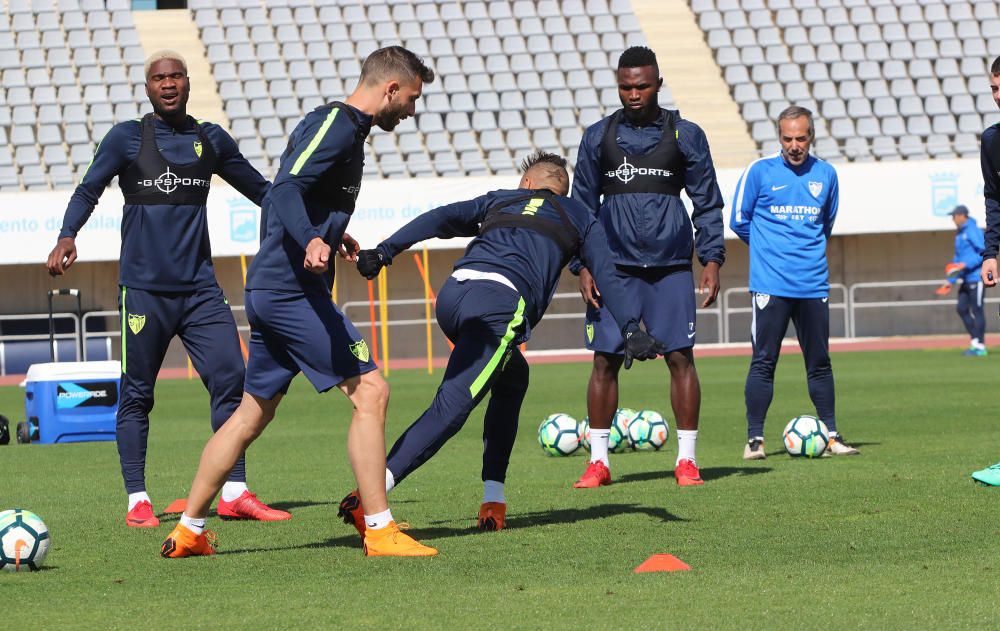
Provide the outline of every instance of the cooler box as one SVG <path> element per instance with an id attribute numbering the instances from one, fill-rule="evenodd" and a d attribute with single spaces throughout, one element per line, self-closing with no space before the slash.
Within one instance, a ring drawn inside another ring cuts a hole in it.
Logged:
<path id="1" fill-rule="evenodd" d="M 43 443 L 59 443 L 93 441 L 113 441 L 116 437 L 116 414 L 119 400 L 121 369 L 119 361 L 94 361 L 89 362 L 38 363 L 30 366 L 24 382 L 26 419 L 37 431 L 37 437 L 31 440 Z"/>

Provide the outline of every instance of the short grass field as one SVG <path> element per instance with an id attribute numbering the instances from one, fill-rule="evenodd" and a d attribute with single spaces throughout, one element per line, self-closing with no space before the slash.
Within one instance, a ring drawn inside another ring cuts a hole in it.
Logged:
<path id="1" fill-rule="evenodd" d="M 167 515 L 158 530 L 127 529 L 123 522 L 125 504 L 114 443 L 0 446 L 4 482 L 0 489 L 0 508 L 26 507 L 45 518 L 54 542 L 43 572 L 0 575 L 5 628 L 358 628 L 663 629 L 996 628 L 1000 622 L 1000 490 L 975 486 L 968 473 L 1000 459 L 996 358 L 963 358 L 955 350 L 838 354 L 834 358 L 841 432 L 862 450 L 861 457 L 795 461 L 781 452 L 780 432 L 789 418 L 811 412 L 800 355 L 787 354 L 780 366 L 767 432 L 767 461 L 743 462 L 745 356 L 699 360 L 703 392 L 699 460 L 706 485 L 679 489 L 671 477 L 677 445 L 673 433 L 666 451 L 612 455 L 613 486 L 583 491 L 570 488 L 587 462 L 582 452 L 567 458 L 545 457 L 535 438 L 541 418 L 556 411 L 582 418 L 589 364 L 535 365 L 508 478 L 509 529 L 498 533 L 479 533 L 472 528 L 480 499 L 481 409 L 442 451 L 389 495 L 395 517 L 412 523 L 412 534 L 442 551 L 433 559 L 365 559 L 354 531 L 336 519 L 337 502 L 354 486 L 344 452 L 349 405 L 337 392 L 318 396 L 300 376 L 271 427 L 249 452 L 250 482 L 262 499 L 295 514 L 291 522 L 264 524 L 209 521 L 219 537 L 218 556 L 170 561 L 159 557 L 159 545 L 177 518 Z M 206 394 L 198 381 L 165 381 L 159 384 L 150 437 L 148 485 L 157 510 L 185 495 L 208 431 Z M 389 435 L 394 438 L 430 401 L 442 372 L 430 376 L 424 371 L 392 371 Z M 622 405 L 669 411 L 666 367 L 656 361 L 623 374 Z M 692 566 L 689 572 L 635 574 L 634 568 L 654 553 L 671 553 Z M 21 390 L 2 388 L 0 410 L 14 421 L 24 418 Z"/>

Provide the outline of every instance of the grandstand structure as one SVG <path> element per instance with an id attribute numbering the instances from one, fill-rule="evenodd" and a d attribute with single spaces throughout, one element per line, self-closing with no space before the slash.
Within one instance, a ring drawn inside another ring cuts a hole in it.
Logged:
<path id="1" fill-rule="evenodd" d="M 397 135 L 374 132 L 366 167 L 373 177 L 513 174 L 518 156 L 538 147 L 574 157 L 583 129 L 619 105 L 613 68 L 623 48 L 648 41 L 629 0 L 520 0 L 380 2 L 349 0 L 190 0 L 186 13 L 197 32 L 195 56 L 207 58 L 214 85 L 199 84 L 196 90 L 217 90 L 223 120 L 245 154 L 266 175 L 273 175 L 291 127 L 313 107 L 348 92 L 368 52 L 398 42 L 426 58 L 438 74 L 415 120 L 405 122 Z M 803 104 L 817 112 L 817 154 L 829 160 L 851 161 L 972 157 L 978 152 L 978 134 L 992 120 L 996 107 L 982 86 L 987 58 L 1000 54 L 998 3 L 985 0 L 935 2 L 843 0 L 692 0 L 676 4 L 693 15 L 758 153 L 773 148 L 773 119 L 788 102 Z M 141 41 L 128 0 L 9 0 L 0 19 L 0 192 L 71 188 L 109 126 L 148 109 L 142 85 L 142 61 L 154 43 Z M 668 108 L 675 104 L 668 77 L 661 100 Z M 708 98 L 687 95 L 691 103 L 720 101 L 715 92 Z M 172 28 L 160 33 L 168 38 L 182 30 Z"/>
<path id="2" fill-rule="evenodd" d="M 536 148 L 562 153 L 573 161 L 584 129 L 620 106 L 613 69 L 626 46 L 648 44 L 658 52 L 665 83 L 659 101 L 705 128 L 727 201 L 739 170 L 758 156 L 776 151 L 774 118 L 790 102 L 808 106 L 816 112 L 817 140 L 813 151 L 847 173 L 855 163 L 894 184 L 903 177 L 924 195 L 911 205 L 925 215 L 919 228 L 908 228 L 905 214 L 897 225 L 834 235 L 828 248 L 833 280 L 845 286 L 882 281 L 924 281 L 941 273 L 930 251 L 950 252 L 952 235 L 940 208 L 959 200 L 978 210 L 978 147 L 980 131 L 1000 118 L 987 86 L 987 63 L 1000 52 L 1000 14 L 996 1 L 968 0 L 265 0 L 189 0 L 186 10 L 138 11 L 129 0 L 0 0 L 0 210 L 22 207 L 15 227 L 0 222 L 0 238 L 26 231 L 16 245 L 33 253 L 0 268 L 0 281 L 7 290 L 5 315 L 44 312 L 44 286 L 81 287 L 86 311 L 110 312 L 114 324 L 116 261 L 112 247 L 95 259 L 85 247 L 71 277 L 51 282 L 39 263 L 52 244 L 66 199 L 111 125 L 149 112 L 142 69 L 146 54 L 168 46 L 187 57 L 193 86 L 189 112 L 229 129 L 245 155 L 268 177 L 273 176 L 292 127 L 313 107 L 348 94 L 369 51 L 399 43 L 423 56 L 437 73 L 416 110 L 394 133 L 372 132 L 366 161 L 367 191 L 386 191 L 399 182 L 413 182 L 418 189 L 452 191 L 465 180 L 496 189 L 514 184 L 518 160 Z M 866 334 L 949 331 L 956 325 L 950 310 L 930 306 L 933 316 L 862 318 L 849 332 Z M 423 322 L 422 279 L 412 261 L 399 261 L 392 269 L 394 300 L 413 304 L 394 308 L 394 318 Z M 558 348 L 574 347 L 579 332 L 557 319 L 579 317 L 580 307 L 572 297 L 553 304 L 551 324 L 543 323 L 535 339 Z M 726 339 L 741 339 L 740 290 L 730 313 L 700 314 L 699 342 L 721 341 L 710 332 L 725 320 Z M 354 305 L 359 323 L 367 316 L 366 285 L 352 273 L 340 275 L 338 303 Z M 241 295 L 243 261 L 231 255 L 217 255 L 216 272 L 228 296 Z M 723 275 L 725 288 L 738 288 L 746 280 L 746 249 L 733 243 Z M 449 272 L 455 250 L 430 251 L 430 282 L 436 287 Z M 887 300 L 921 301 L 923 288 L 890 289 Z M 223 223 L 245 210 L 222 205 Z M 0 321 L 0 346 L 15 327 Z M 559 292 L 572 295 L 576 289 L 568 275 Z M 352 224 L 356 229 L 367 219 L 360 211 Z M 47 217 L 31 227 L 30 213 Z M 386 198 L 385 206 L 411 202 Z M 212 197 L 228 195 L 220 185 Z"/>

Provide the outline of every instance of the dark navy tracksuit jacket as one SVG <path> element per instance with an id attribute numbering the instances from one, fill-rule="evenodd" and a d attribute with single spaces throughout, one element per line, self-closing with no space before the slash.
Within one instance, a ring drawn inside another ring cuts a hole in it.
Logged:
<path id="1" fill-rule="evenodd" d="M 192 188 L 207 188 L 211 173 L 218 174 L 253 202 L 260 204 L 270 185 L 241 154 L 235 141 L 218 125 L 189 118 L 179 130 L 154 117 L 151 121 L 154 143 L 146 142 L 147 160 L 163 162 L 164 171 L 145 173 L 151 191 L 162 193 L 162 204 L 126 204 L 123 208 L 119 304 L 122 320 L 122 389 L 118 412 L 117 440 L 127 492 L 145 490 L 144 471 L 146 444 L 155 381 L 171 338 L 179 335 L 211 396 L 213 428 L 218 428 L 238 406 L 242 393 L 244 369 L 235 322 L 216 280 L 211 255 L 205 204 L 172 204 L 170 196 L 200 193 Z M 137 182 L 123 181 L 137 162 L 144 144 L 142 118 L 117 124 L 106 134 L 68 204 L 59 237 L 77 237 L 105 189 L 116 175 L 123 189 Z M 194 181 L 178 177 L 186 168 L 204 171 L 207 177 Z M 244 479 L 242 459 L 233 472 L 231 479 Z"/>
<path id="2" fill-rule="evenodd" d="M 602 226 L 585 206 L 567 197 L 554 196 L 547 191 L 498 190 L 471 200 L 440 207 L 416 218 L 380 244 L 377 249 L 389 260 L 415 243 L 432 237 L 445 238 L 476 235 L 437 297 L 437 316 L 440 326 L 455 344 L 444 378 L 430 407 L 397 441 L 388 455 L 387 466 L 398 482 L 432 456 L 462 426 L 471 412 L 489 392 L 493 392 L 485 416 L 483 480 L 504 481 L 520 409 L 528 383 L 528 365 L 517 348 L 541 319 L 553 296 L 562 268 L 577 254 L 607 290 L 604 299 L 624 331 L 638 325 L 638 308 L 617 284 L 610 282 L 613 266 Z M 531 226 L 533 221 L 550 223 L 580 239 L 571 250 L 563 250 L 552 237 Z M 506 215 L 521 215 L 522 224 L 479 230 L 490 209 Z M 556 210 L 556 203 L 567 213 L 564 221 Z"/>

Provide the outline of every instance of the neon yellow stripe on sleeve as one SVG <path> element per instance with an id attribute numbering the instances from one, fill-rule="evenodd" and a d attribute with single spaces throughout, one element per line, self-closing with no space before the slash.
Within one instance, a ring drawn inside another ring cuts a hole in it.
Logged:
<path id="1" fill-rule="evenodd" d="M 328 115 L 319 129 L 313 137 L 304 151 L 298 157 L 290 171 L 290 175 L 297 175 L 319 145 L 329 128 L 332 124 L 340 108 L 333 108 Z"/>

